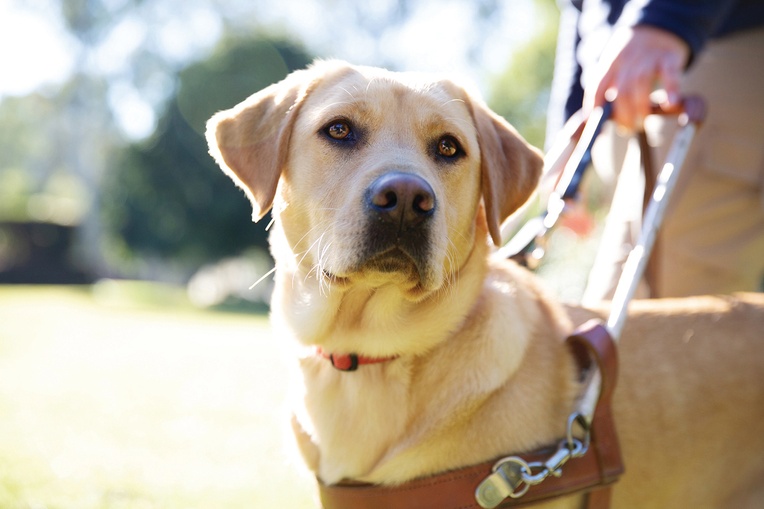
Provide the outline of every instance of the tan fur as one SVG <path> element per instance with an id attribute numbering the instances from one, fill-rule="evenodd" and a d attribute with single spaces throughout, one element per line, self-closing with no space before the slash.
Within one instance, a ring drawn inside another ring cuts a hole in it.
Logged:
<path id="1" fill-rule="evenodd" d="M 539 176 L 541 157 L 510 126 L 462 88 L 450 82 L 333 62 L 320 62 L 260 92 L 233 109 L 217 114 L 207 125 L 211 154 L 250 198 L 258 220 L 273 204 L 272 250 L 278 267 L 271 315 L 279 335 L 297 345 L 302 390 L 292 423 L 307 464 L 327 484 L 345 479 L 390 484 L 550 444 L 561 438 L 577 392 L 572 358 L 561 341 L 593 312 L 559 306 L 540 289 L 533 276 L 510 262 L 489 260 L 489 237 L 498 242 L 499 225 L 528 198 Z M 764 474 L 764 298 L 759 295 L 638 303 L 628 321 L 620 347 L 622 366 L 613 406 L 628 471 L 615 490 L 615 507 L 728 507 L 734 495 L 736 507 L 762 505 Z M 371 226 L 363 207 L 365 192 L 373 180 L 391 170 L 419 176 L 431 186 L 438 204 L 426 230 L 428 260 L 418 264 L 399 256 L 400 270 L 383 270 L 363 257 Z M 351 373 L 340 372 L 315 352 L 317 346 L 327 352 L 399 357 L 383 364 L 366 365 Z M 362 136 L 352 149 L 332 143 L 323 129 L 337 119 L 348 121 Z M 444 134 L 457 138 L 466 155 L 447 164 L 433 154 L 437 142 Z M 576 507 L 575 497 L 560 507 Z"/>

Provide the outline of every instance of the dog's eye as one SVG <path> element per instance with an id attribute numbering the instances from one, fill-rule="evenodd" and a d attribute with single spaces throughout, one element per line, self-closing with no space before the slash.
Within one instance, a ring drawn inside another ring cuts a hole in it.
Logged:
<path id="1" fill-rule="evenodd" d="M 330 137 L 336 140 L 344 140 L 348 138 L 352 133 L 350 126 L 347 122 L 341 121 L 336 121 L 329 124 L 325 129 L 325 131 L 328 135 Z"/>
<path id="2" fill-rule="evenodd" d="M 459 144 L 453 137 L 449 136 L 443 136 L 438 142 L 437 146 L 438 154 L 443 157 L 448 158 L 453 158 L 457 156 L 461 153 L 461 148 Z"/>

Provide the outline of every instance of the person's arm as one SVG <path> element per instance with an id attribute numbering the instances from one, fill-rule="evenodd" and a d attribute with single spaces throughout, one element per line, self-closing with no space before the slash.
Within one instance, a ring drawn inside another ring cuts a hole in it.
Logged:
<path id="1" fill-rule="evenodd" d="M 618 29 L 599 61 L 596 81 L 585 88 L 584 112 L 590 111 L 593 107 L 602 105 L 606 100 L 614 101 L 613 118 L 619 125 L 632 129 L 640 129 L 644 119 L 650 112 L 651 106 L 650 93 L 658 86 L 666 91 L 664 102 L 664 106 L 674 106 L 679 100 L 679 84 L 681 75 L 688 61 L 690 53 L 689 47 L 685 41 L 668 31 L 650 26 L 638 26 Z"/>
<path id="2" fill-rule="evenodd" d="M 617 28 L 599 62 L 594 82 L 587 84 L 584 103 L 585 111 L 604 103 L 606 99 L 615 101 L 613 115 L 617 123 L 631 129 L 640 129 L 643 119 L 650 113 L 650 93 L 658 87 L 666 91 L 663 101 L 664 106 L 674 106 L 679 100 L 679 85 L 681 76 L 693 56 L 700 51 L 721 17 L 725 14 L 731 2 L 727 1 L 654 0 L 647 2 L 635 2 L 626 8 Z"/>
<path id="3" fill-rule="evenodd" d="M 633 2 L 635 9 L 627 9 L 622 19 L 625 26 L 647 25 L 665 30 L 674 34 L 687 43 L 690 49 L 690 61 L 700 52 L 709 38 L 716 30 L 737 2 L 733 0 L 651 0 L 647 1 L 640 0 Z"/>

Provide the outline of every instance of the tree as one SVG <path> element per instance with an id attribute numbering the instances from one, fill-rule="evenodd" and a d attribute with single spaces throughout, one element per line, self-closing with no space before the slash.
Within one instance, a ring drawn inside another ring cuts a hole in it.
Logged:
<path id="1" fill-rule="evenodd" d="M 251 222 L 251 208 L 246 198 L 219 169 L 207 152 L 207 145 L 203 136 L 205 121 L 218 110 L 231 107 L 256 91 L 285 77 L 288 72 L 306 66 L 312 59 L 305 51 L 285 41 L 260 40 L 225 40 L 210 58 L 192 65 L 181 72 L 176 96 L 169 102 L 155 134 L 147 140 L 127 146 L 116 159 L 113 169 L 105 175 L 101 196 L 104 221 L 110 233 L 111 245 L 130 258 L 143 257 L 180 261 L 193 267 L 225 257 L 238 254 L 252 246 L 266 247 L 265 221 L 256 225 Z"/>
<path id="2" fill-rule="evenodd" d="M 506 118 L 518 129 L 529 142 L 538 147 L 544 147 L 547 108 L 549 101 L 553 74 L 559 14 L 553 0 L 535 0 L 536 9 L 540 12 L 539 19 L 546 20 L 533 38 L 515 52 L 509 65 L 503 74 L 498 77 L 492 85 L 492 91 L 488 102 L 495 111 Z"/>

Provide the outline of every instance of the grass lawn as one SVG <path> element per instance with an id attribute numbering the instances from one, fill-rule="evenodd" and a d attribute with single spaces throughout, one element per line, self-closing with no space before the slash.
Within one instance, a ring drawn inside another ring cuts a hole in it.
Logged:
<path id="1" fill-rule="evenodd" d="M 287 424 L 284 364 L 265 317 L 196 311 L 184 303 L 181 293 L 162 287 L 109 283 L 90 288 L 0 286 L 0 509 L 69 509 L 310 508 L 314 507 L 313 479 L 305 472 L 292 449 Z"/>

